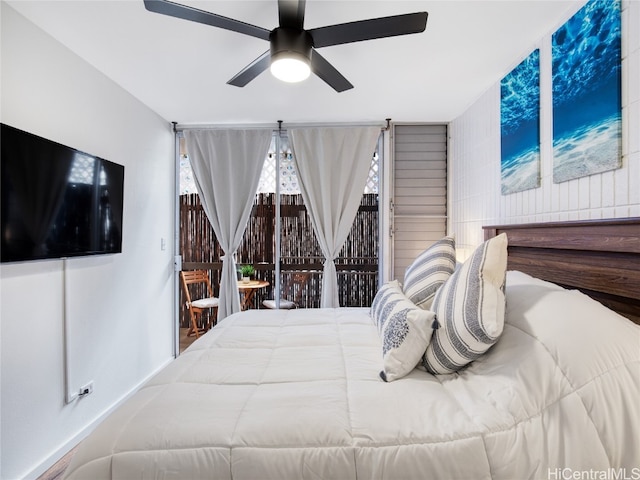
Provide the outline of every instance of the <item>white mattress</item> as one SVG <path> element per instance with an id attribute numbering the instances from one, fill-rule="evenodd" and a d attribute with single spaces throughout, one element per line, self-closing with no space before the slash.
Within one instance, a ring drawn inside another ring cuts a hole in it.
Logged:
<path id="1" fill-rule="evenodd" d="M 417 368 L 403 379 L 386 384 L 380 378 L 382 348 L 367 309 L 251 310 L 227 318 L 194 344 L 108 418 L 81 446 L 66 473 L 66 479 L 135 478 L 192 479 L 248 479 L 501 478 L 549 478 L 552 473 L 625 468 L 628 475 L 640 472 L 640 328 L 579 293 L 568 291 L 518 272 L 507 273 L 507 318 L 504 332 L 498 343 L 483 357 L 458 374 L 435 377 Z"/>

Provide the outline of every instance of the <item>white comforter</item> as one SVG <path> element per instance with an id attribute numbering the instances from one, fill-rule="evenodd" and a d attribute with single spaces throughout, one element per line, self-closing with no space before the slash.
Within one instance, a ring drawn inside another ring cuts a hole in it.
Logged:
<path id="1" fill-rule="evenodd" d="M 166 368 L 96 429 L 77 452 L 67 473 L 69 479 L 132 478 L 190 479 L 363 479 L 386 478 L 446 479 L 595 478 L 566 476 L 590 472 L 640 477 L 640 328 L 583 296 L 514 271 L 507 276 L 507 324 L 500 340 L 486 355 L 458 374 L 436 377 L 417 369 L 404 378 L 391 383 L 380 381 L 381 344 L 367 309 L 334 309 L 248 312 L 228 317 Z"/>

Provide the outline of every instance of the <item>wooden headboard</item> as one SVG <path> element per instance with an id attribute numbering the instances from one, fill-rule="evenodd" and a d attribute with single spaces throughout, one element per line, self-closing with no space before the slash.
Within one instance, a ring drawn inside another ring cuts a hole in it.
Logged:
<path id="1" fill-rule="evenodd" d="M 555 283 L 567 288 L 578 289 L 640 325 L 640 217 L 620 219 L 579 221 L 493 226 L 483 227 L 485 240 L 506 232 L 508 239 L 508 270 L 519 270 L 535 277 Z"/>

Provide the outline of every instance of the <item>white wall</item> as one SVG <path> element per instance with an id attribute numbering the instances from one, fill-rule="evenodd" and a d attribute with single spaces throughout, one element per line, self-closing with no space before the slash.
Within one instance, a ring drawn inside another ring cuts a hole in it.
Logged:
<path id="1" fill-rule="evenodd" d="M 173 357 L 173 282 L 174 180 L 173 135 L 169 124 L 88 64 L 2 3 L 1 8 L 1 118 L 2 122 L 124 165 L 125 171 L 123 254 L 69 259 L 67 263 L 70 389 L 75 392 L 86 382 L 94 380 L 94 394 L 65 406 L 63 382 L 63 262 L 59 260 L 3 264 L 0 271 L 1 318 L 0 471 L 1 479 L 34 478 L 81 438 L 98 418 L 135 387 Z M 161 250 L 161 237 L 168 241 L 166 250 Z"/>
<path id="2" fill-rule="evenodd" d="M 483 239 L 482 225 L 488 225 L 640 216 L 640 0 L 624 0 L 622 4 L 622 100 L 623 111 L 622 168 L 554 185 L 552 178 L 552 145 L 551 78 L 550 63 L 552 31 L 513 62 L 513 68 L 535 48 L 541 48 L 541 187 L 523 192 L 502 196 L 500 189 L 500 86 L 499 81 L 462 115 L 450 124 L 449 180 L 449 231 L 455 234 L 459 258 L 464 259 Z M 581 2 L 567 18 L 581 7 Z"/>

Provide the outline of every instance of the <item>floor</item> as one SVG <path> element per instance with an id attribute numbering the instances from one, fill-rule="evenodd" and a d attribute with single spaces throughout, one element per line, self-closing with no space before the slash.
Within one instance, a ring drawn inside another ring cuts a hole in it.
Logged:
<path id="1" fill-rule="evenodd" d="M 188 333 L 188 328 L 180 328 L 180 334 L 179 347 L 180 353 L 181 353 L 196 340 L 195 334 L 189 337 L 186 336 L 187 331 Z"/>
<path id="2" fill-rule="evenodd" d="M 77 447 L 75 447 L 39 477 L 37 480 L 60 480 L 69 464 L 74 453 Z M 196 340 L 195 336 L 187 337 L 188 328 L 180 328 L 179 348 L 181 353 Z"/>
<path id="3" fill-rule="evenodd" d="M 71 460 L 77 448 L 75 447 L 49 469 L 40 476 L 37 480 L 58 480 L 62 479 L 63 475 Z"/>

